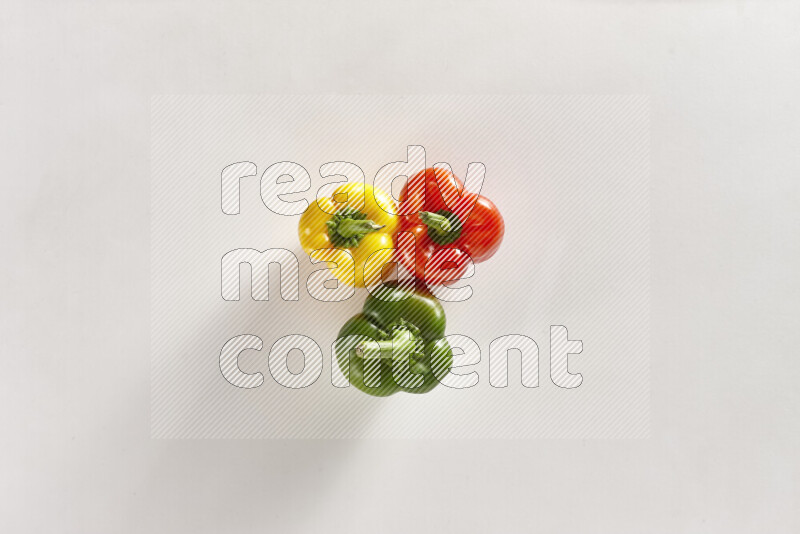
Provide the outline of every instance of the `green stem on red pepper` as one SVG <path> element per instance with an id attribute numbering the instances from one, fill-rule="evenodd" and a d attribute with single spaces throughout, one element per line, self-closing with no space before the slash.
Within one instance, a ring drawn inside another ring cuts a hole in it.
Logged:
<path id="1" fill-rule="evenodd" d="M 427 227 L 428 236 L 437 244 L 444 245 L 451 243 L 458 239 L 461 234 L 462 226 L 458 217 L 453 213 L 446 210 L 439 210 L 436 212 L 422 211 L 418 213 L 419 218 Z"/>
<path id="2" fill-rule="evenodd" d="M 445 234 L 451 231 L 452 227 L 448 218 L 437 213 L 423 211 L 418 214 L 421 220 L 431 229 L 440 234 Z"/>

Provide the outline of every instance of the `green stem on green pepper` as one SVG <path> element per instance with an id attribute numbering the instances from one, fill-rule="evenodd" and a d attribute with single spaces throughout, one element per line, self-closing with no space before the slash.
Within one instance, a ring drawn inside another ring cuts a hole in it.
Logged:
<path id="1" fill-rule="evenodd" d="M 393 334 L 391 339 L 379 341 L 371 341 L 359 344 L 355 349 L 356 355 L 361 358 L 366 359 L 391 359 L 396 356 L 401 357 L 415 353 L 419 343 L 419 336 L 414 334 L 411 330 L 403 326 L 398 326 L 394 328 Z"/>

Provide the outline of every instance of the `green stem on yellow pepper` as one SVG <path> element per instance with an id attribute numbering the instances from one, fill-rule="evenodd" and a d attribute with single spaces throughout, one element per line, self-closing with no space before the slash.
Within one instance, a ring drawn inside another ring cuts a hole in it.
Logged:
<path id="1" fill-rule="evenodd" d="M 379 225 L 370 220 L 357 220 L 348 218 L 340 220 L 336 229 L 336 232 L 344 238 L 348 238 L 359 235 L 363 235 L 383 228 L 383 225 Z"/>
<path id="2" fill-rule="evenodd" d="M 365 214 L 351 207 L 345 207 L 336 212 L 332 218 L 326 224 L 328 227 L 328 234 L 332 244 L 337 247 L 352 248 L 357 247 L 364 236 L 368 233 L 377 231 L 384 227 L 367 218 Z"/>

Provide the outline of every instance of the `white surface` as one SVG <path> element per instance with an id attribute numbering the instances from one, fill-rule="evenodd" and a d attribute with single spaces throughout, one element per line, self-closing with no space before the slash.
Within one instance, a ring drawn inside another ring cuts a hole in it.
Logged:
<path id="1" fill-rule="evenodd" d="M 649 354 L 650 260 L 649 99 L 641 96 L 342 96 L 176 96 L 155 97 L 152 126 L 151 284 L 152 304 L 152 436 L 158 438 L 641 438 L 650 436 Z M 470 161 L 482 161 L 487 173 L 481 192 L 499 206 L 506 226 L 501 249 L 460 285 L 470 284 L 474 295 L 464 302 L 446 302 L 447 333 L 468 336 L 478 347 L 478 363 L 457 372 L 478 374 L 477 386 L 460 390 L 438 387 L 427 395 L 397 395 L 385 400 L 334 386 L 330 348 L 344 322 L 363 308 L 366 289 L 341 302 L 320 302 L 311 297 L 305 285 L 314 267 L 297 243 L 298 216 L 280 215 L 266 208 L 260 194 L 260 177 L 273 162 L 291 158 L 310 172 L 310 191 L 285 196 L 286 200 L 312 199 L 325 182 L 317 171 L 326 161 L 356 161 L 370 184 L 383 164 L 406 159 L 409 143 L 425 147 L 427 166 L 446 160 L 462 178 Z M 230 250 L 247 247 L 258 250 L 281 248 L 298 258 L 300 287 L 296 302 L 279 299 L 279 285 L 291 285 L 289 272 L 272 268 L 270 301 L 253 301 L 250 286 L 264 285 L 264 270 L 246 267 L 241 281 L 221 282 L 221 260 Z M 300 389 L 283 388 L 272 375 L 283 355 L 271 349 L 281 337 L 298 334 L 310 337 L 318 346 L 320 355 L 306 354 L 307 373 L 320 378 Z M 220 351 L 227 341 L 243 334 L 260 336 L 263 349 L 242 352 L 238 363 L 245 372 L 265 375 L 263 385 L 247 391 L 230 385 L 221 374 Z M 582 352 L 569 357 L 569 370 L 586 378 L 579 388 L 565 389 L 551 381 L 550 325 L 565 325 L 572 339 L 585 343 Z M 522 334 L 538 344 L 539 356 L 526 351 L 525 372 L 538 368 L 538 388 L 525 388 L 521 382 L 521 355 L 514 352 L 505 360 L 508 388 L 492 388 L 490 368 L 504 365 L 504 351 L 489 347 L 502 336 Z M 245 159 L 259 166 L 252 177 L 240 179 L 240 213 L 226 216 L 220 208 L 220 173 L 228 164 Z M 243 286 L 239 301 L 223 301 L 219 286 Z"/>
<path id="2" fill-rule="evenodd" d="M 5 2 L 0 17 L 0 160 L 3 170 L 2 352 L 6 363 L 0 391 L 0 530 L 7 532 L 343 532 L 382 531 L 703 532 L 798 532 L 798 327 L 798 231 L 800 87 L 800 4 L 793 2 L 567 2 L 499 7 L 493 2 L 424 2 L 409 5 L 305 8 L 299 3 L 72 3 Z M 652 101 L 652 439 L 630 441 L 151 441 L 149 437 L 148 243 L 149 105 L 151 93 L 645 93 Z M 396 502 L 410 515 L 398 517 Z"/>

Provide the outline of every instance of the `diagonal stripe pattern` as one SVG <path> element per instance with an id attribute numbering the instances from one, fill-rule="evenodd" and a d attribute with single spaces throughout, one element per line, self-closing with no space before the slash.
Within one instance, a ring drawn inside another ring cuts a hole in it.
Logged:
<path id="1" fill-rule="evenodd" d="M 639 438 L 649 434 L 649 101 L 643 96 L 225 96 L 155 96 L 152 102 L 151 328 L 152 350 L 151 434 L 157 438 Z M 493 198 L 506 220 L 506 238 L 495 257 L 474 267 L 474 276 L 454 286 L 471 285 L 468 299 L 444 303 L 456 358 L 478 363 L 455 371 L 451 387 L 441 385 L 426 395 L 397 394 L 386 399 L 374 399 L 348 386 L 331 348 L 341 323 L 360 310 L 366 291 L 335 288 L 322 263 L 313 263 L 297 244 L 297 217 L 278 215 L 264 205 L 260 180 L 266 168 L 278 162 L 293 162 L 309 171 L 311 189 L 284 197 L 287 201 L 312 200 L 345 179 L 383 180 L 396 197 L 400 186 L 386 169 L 390 162 L 406 162 L 409 169 L 444 162 L 463 180 L 469 164 L 479 163 L 481 193 Z M 240 269 L 220 270 L 224 255 L 279 249 L 295 257 L 257 266 L 259 255 Z M 525 336 L 538 346 L 538 365 L 521 360 L 523 351 L 508 336 Z M 551 349 L 563 349 L 573 340 L 582 340 L 582 350 L 551 369 Z M 581 386 L 570 389 L 554 385 L 553 377 L 581 373 Z M 565 325 L 570 339 L 550 348 L 553 325 Z M 493 387 L 491 376 L 507 376 L 507 387 Z M 228 378 L 237 376 L 245 385 L 234 387 Z"/>

